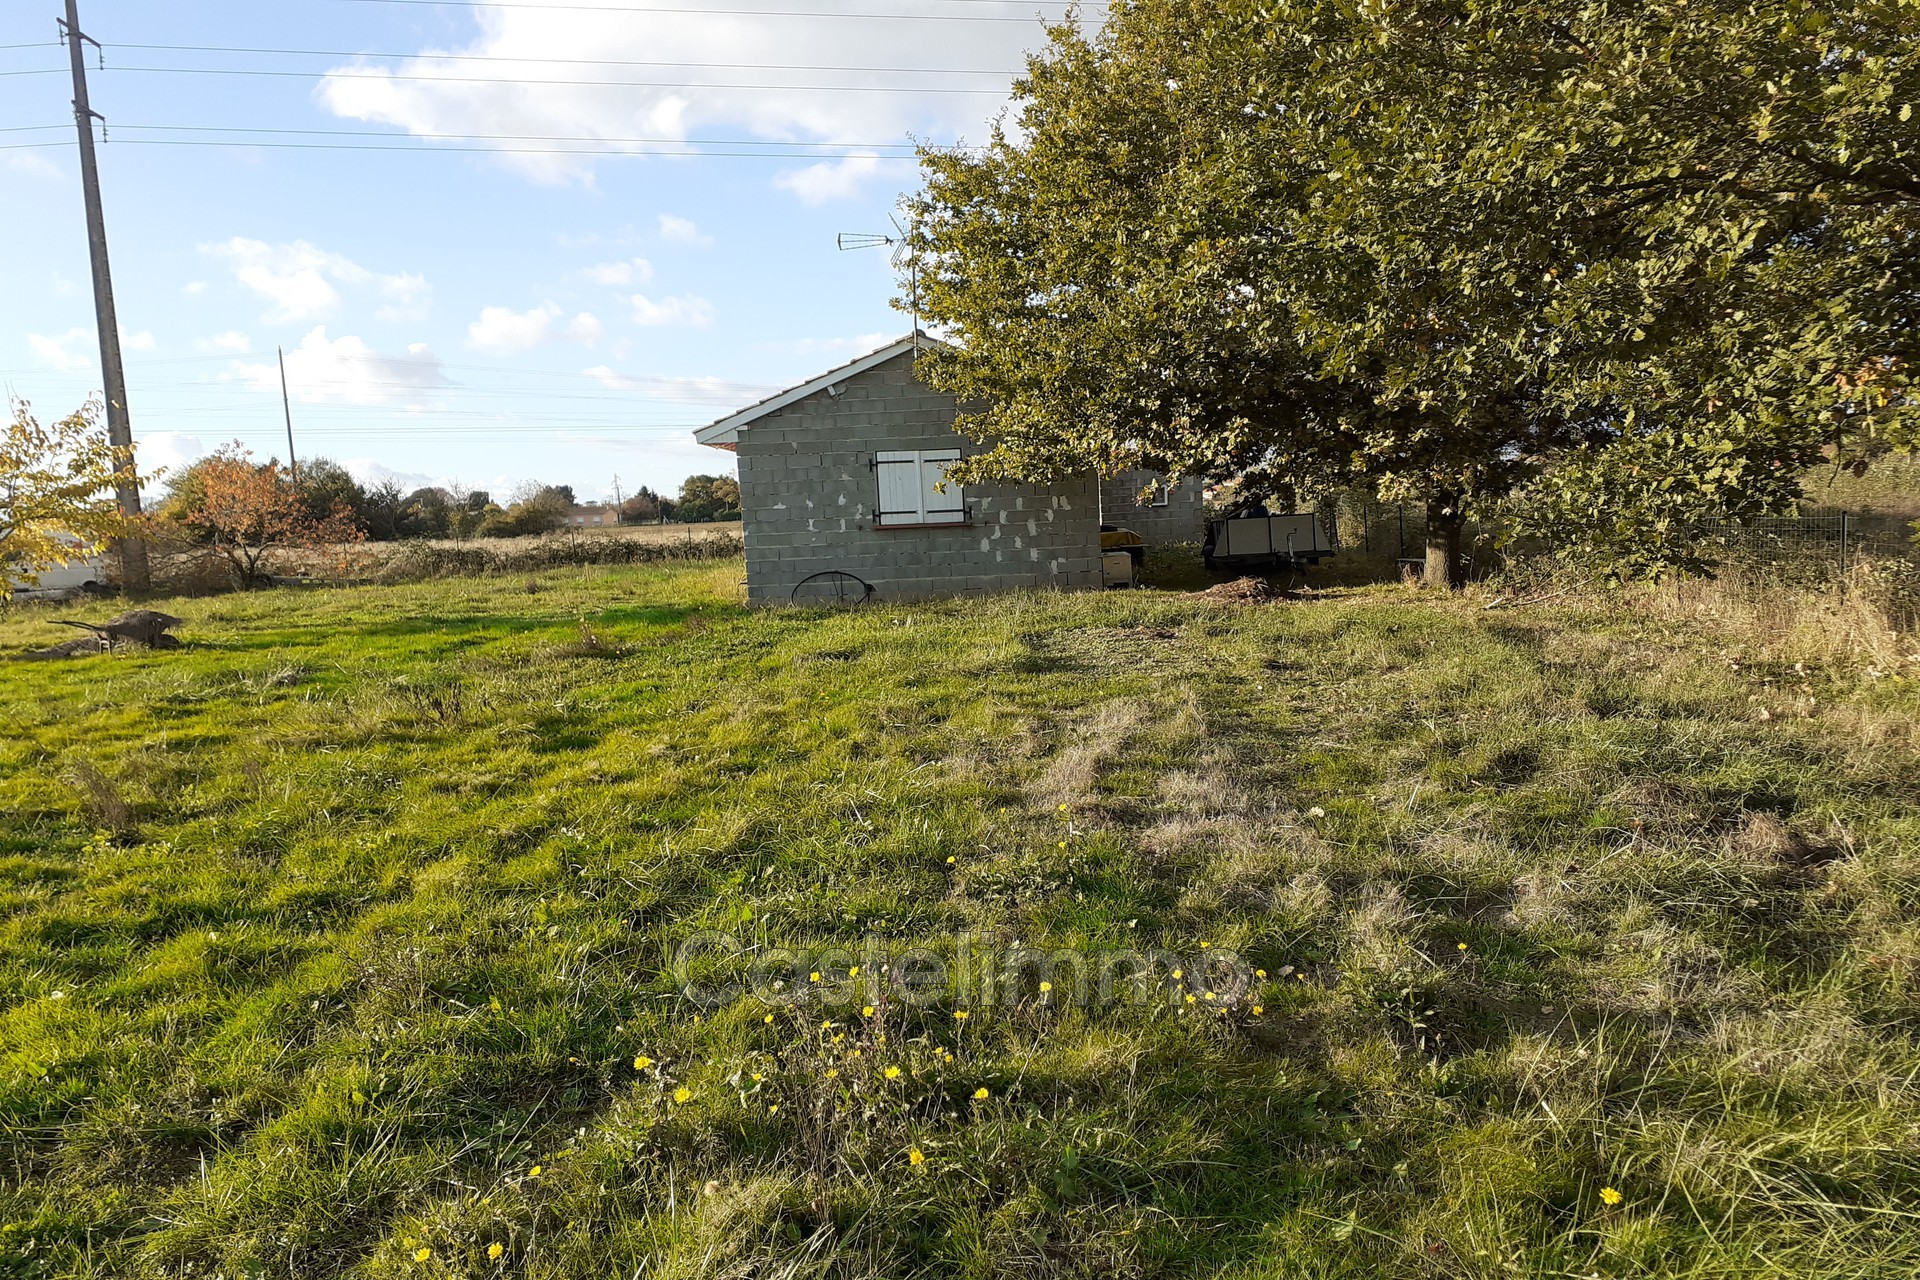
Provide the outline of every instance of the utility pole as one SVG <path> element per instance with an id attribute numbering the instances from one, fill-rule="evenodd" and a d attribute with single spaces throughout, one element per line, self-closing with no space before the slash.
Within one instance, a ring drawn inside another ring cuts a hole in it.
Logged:
<path id="1" fill-rule="evenodd" d="M 64 36 L 69 47 L 80 158 L 109 438 L 115 452 L 115 492 L 122 517 L 131 520 L 141 516 L 141 497 L 134 457 L 121 348 L 112 288 L 92 122 L 99 118 L 90 108 L 85 75 L 83 43 L 99 44 L 80 30 L 76 0 L 65 0 Z M 123 590 L 143 592 L 149 588 L 148 548 L 137 535 L 118 540 Z"/>
<path id="2" fill-rule="evenodd" d="M 617 527 L 621 522 L 623 501 L 618 474 L 614 474 L 613 479 L 613 485 L 615 500 L 615 522 Z"/>
<path id="3" fill-rule="evenodd" d="M 285 416 L 288 450 L 289 454 L 288 464 L 292 481 L 297 485 L 299 480 L 298 464 L 295 452 L 283 349 L 277 346 L 276 349 L 283 395 L 283 412 Z"/>

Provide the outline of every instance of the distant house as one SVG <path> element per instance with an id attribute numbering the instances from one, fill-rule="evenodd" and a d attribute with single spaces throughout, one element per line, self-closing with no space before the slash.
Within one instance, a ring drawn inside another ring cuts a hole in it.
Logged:
<path id="1" fill-rule="evenodd" d="M 1092 473 L 1047 484 L 958 485 L 944 480 L 947 469 L 974 449 L 954 428 L 962 407 L 954 397 L 925 385 L 915 374 L 916 353 L 931 340 L 907 337 L 695 431 L 698 442 L 737 453 L 750 602 L 759 603 L 872 595 L 895 600 L 1026 588 L 1091 589 L 1103 585 L 1101 485 Z M 1185 498 L 1161 520 L 1183 540 L 1199 541 L 1199 530 L 1185 531 Z M 1150 503 L 1121 522 L 1134 530 L 1156 510 Z"/>
<path id="2" fill-rule="evenodd" d="M 564 526 L 574 528 L 611 526 L 619 524 L 619 514 L 617 508 L 606 504 L 587 504 L 573 506 L 563 520 Z"/>

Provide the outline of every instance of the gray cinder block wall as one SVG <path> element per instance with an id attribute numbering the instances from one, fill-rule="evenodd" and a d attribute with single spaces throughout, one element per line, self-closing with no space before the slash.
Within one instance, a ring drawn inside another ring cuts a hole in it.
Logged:
<path id="1" fill-rule="evenodd" d="M 1147 486 L 1165 482 L 1157 473 L 1139 470 L 1131 470 L 1101 481 L 1102 523 L 1135 531 L 1150 545 L 1174 543 L 1201 543 L 1205 534 L 1204 485 L 1200 480 L 1188 477 L 1174 484 L 1167 505 L 1155 506 L 1141 496 Z"/>
<path id="2" fill-rule="evenodd" d="M 872 583 L 880 599 L 903 599 L 1033 588 L 1094 589 L 1101 585 L 1098 537 L 1100 493 L 1093 475 L 1049 485 L 980 485 L 964 490 L 970 519 L 958 527 L 877 527 L 873 518 L 880 484 L 873 465 L 877 452 L 900 450 L 968 449 L 953 428 L 960 408 L 953 397 L 923 385 L 914 375 L 911 351 L 836 384 L 837 395 L 822 390 L 744 425 L 737 443 L 750 603 L 785 603 L 799 582 L 817 572 L 840 570 Z"/>

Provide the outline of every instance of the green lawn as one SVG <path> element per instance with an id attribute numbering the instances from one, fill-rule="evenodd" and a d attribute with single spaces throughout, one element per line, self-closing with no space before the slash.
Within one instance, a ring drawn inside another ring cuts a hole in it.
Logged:
<path id="1" fill-rule="evenodd" d="M 1030 596 L 844 612 L 742 611 L 728 563 L 183 601 L 185 651 L 0 668 L 0 1276 L 827 1277 L 1911 1276 L 1920 1273 L 1920 665 L 1804 664 L 1757 641 L 1589 603 L 1495 612 L 1394 587 L 1261 608 L 1166 595 Z M 865 988 L 891 947 L 952 951 L 1013 946 L 1162 953 L 1145 1000 L 1083 1001 L 1021 969 L 988 995 Z M 699 1007 L 680 996 L 670 957 L 718 931 L 756 950 L 735 961 L 702 942 L 699 977 L 713 983 L 769 957 L 798 965 L 778 997 Z M 0 650 L 64 640 L 64 606 L 0 620 Z M 1244 995 L 1197 983 L 1211 951 L 1264 971 Z"/>

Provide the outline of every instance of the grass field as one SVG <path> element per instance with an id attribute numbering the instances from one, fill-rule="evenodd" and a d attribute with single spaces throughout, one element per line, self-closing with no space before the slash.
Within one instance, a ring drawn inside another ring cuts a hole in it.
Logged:
<path id="1" fill-rule="evenodd" d="M 193 1277 L 1912 1277 L 1920 1262 L 1920 655 L 1826 651 L 1681 607 L 1564 600 L 1509 611 L 1382 586 L 1258 608 L 1140 592 L 751 615 L 737 606 L 738 561 L 496 579 L 183 601 L 185 651 L 0 668 L 0 1276 Z M 868 987 L 894 946 L 987 955 L 1009 946 L 1153 953 L 1153 980 L 1111 1003 L 1076 999 L 1070 964 L 948 993 Z M 683 999 L 671 959 L 692 938 L 707 984 L 758 958 L 792 967 L 781 991 L 706 1008 Z M 0 621 L 0 650 L 67 639 L 42 610 Z M 1206 985 L 1228 951 L 1259 972 L 1246 992 Z M 730 960 L 710 939 L 721 932 L 758 951 Z"/>

